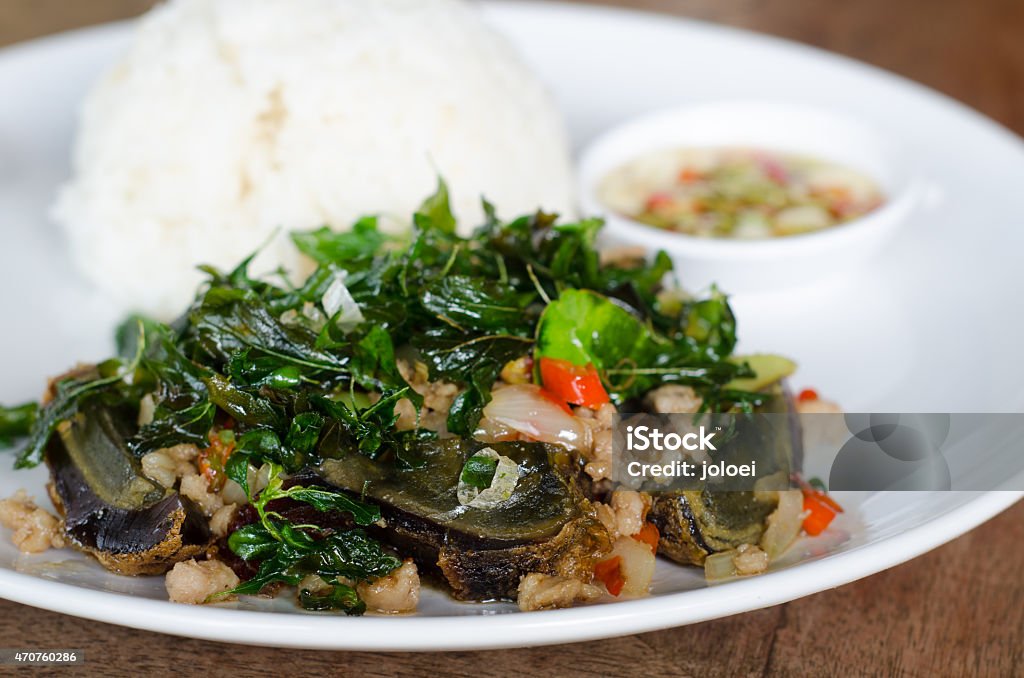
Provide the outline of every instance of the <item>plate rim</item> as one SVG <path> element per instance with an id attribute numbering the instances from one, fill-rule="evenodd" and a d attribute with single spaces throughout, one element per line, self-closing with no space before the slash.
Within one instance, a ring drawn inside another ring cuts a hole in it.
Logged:
<path id="1" fill-rule="evenodd" d="M 190 606 L 46 580 L 27 574 L 0 568 L 0 598 L 72 616 L 138 629 L 192 638 L 258 646 L 303 649 L 389 651 L 393 652 L 483 650 L 562 644 L 636 634 L 710 620 L 780 604 L 808 595 L 806 581 L 818 580 L 816 594 L 900 565 L 956 538 L 1007 509 L 1024 496 L 1024 491 L 997 490 L 984 493 L 899 534 L 899 548 L 893 548 L 892 537 L 793 567 L 726 584 L 644 598 L 542 612 L 489 615 L 486 637 L 458 635 L 468 623 L 478 623 L 481 616 L 450 616 L 444 617 L 390 616 L 345 617 Z M 872 562 L 868 568 L 857 567 L 842 557 L 857 553 L 857 562 Z M 124 615 L 126 607 L 112 603 L 127 602 L 132 614 Z"/>

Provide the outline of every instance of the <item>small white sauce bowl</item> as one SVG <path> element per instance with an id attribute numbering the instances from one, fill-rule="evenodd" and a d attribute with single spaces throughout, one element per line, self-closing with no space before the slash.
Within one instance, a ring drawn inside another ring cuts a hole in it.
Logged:
<path id="1" fill-rule="evenodd" d="M 907 159 L 895 143 L 860 122 L 835 113 L 809 107 L 762 101 L 732 101 L 683 107 L 649 114 L 610 129 L 585 148 L 580 161 L 578 193 L 583 213 L 606 217 L 605 240 L 610 245 L 639 245 L 651 250 L 663 249 L 673 257 L 683 284 L 691 290 L 703 289 L 714 283 L 728 293 L 754 293 L 810 284 L 828 276 L 848 272 L 871 256 L 906 218 L 920 199 L 923 183 L 911 173 Z M 599 185 L 609 172 L 649 152 L 692 147 L 743 147 L 810 156 L 855 169 L 877 182 L 885 202 L 873 211 L 842 224 L 805 234 L 753 240 L 698 237 L 653 227 L 613 212 L 599 200 Z"/>

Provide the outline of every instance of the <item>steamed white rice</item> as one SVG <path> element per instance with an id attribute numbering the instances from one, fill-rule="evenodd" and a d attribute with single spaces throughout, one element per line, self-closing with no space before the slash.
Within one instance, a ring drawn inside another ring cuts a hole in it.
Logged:
<path id="1" fill-rule="evenodd" d="M 567 144 L 559 115 L 547 93 L 501 37 L 484 25 L 473 6 L 454 0 L 174 0 L 141 19 L 128 53 L 100 81 L 84 104 L 73 160 L 73 178 L 61 191 L 54 213 L 70 239 L 75 262 L 88 277 L 123 305 L 167 319 L 185 308 L 200 277 L 194 267 L 201 262 L 229 268 L 280 228 L 282 232 L 256 261 L 256 269 L 300 268 L 299 258 L 283 231 L 323 226 L 345 228 L 366 212 L 405 219 L 433 188 L 439 171 L 451 186 L 455 211 L 465 227 L 480 223 L 480 194 L 484 194 L 507 216 L 540 208 L 563 212 L 571 210 L 570 171 Z"/>

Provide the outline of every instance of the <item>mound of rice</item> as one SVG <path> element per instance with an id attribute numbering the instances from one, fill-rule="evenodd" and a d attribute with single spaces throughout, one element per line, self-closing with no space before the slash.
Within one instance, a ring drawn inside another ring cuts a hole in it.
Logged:
<path id="1" fill-rule="evenodd" d="M 505 216 L 542 208 L 565 213 L 571 209 L 570 162 L 561 118 L 543 87 L 500 36 L 484 24 L 472 5 L 456 0 L 174 0 L 141 19 L 129 51 L 100 81 L 84 104 L 73 160 L 73 179 L 62 189 L 53 213 L 69 237 L 75 261 L 88 277 L 123 305 L 167 319 L 185 308 L 200 277 L 193 267 L 200 262 L 229 268 L 275 232 L 331 225 L 343 229 L 364 213 L 406 219 L 443 174 L 453 192 L 453 207 L 465 228 L 481 222 L 480 195 L 485 194 Z M 281 232 L 256 261 L 255 269 L 301 268 L 299 256 Z"/>

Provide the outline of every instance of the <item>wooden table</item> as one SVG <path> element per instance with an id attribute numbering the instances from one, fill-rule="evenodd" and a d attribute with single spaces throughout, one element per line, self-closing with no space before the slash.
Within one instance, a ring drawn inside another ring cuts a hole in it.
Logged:
<path id="1" fill-rule="evenodd" d="M 1024 675 L 1024 502 L 976 530 L 916 560 L 855 583 L 769 609 L 677 629 L 575 645 L 505 651 L 441 654 L 330 653 L 234 647 L 134 631 L 0 601 L 0 647 L 82 647 L 90 659 L 87 668 L 110 676 L 160 674 L 178 670 L 215 675 L 229 670 L 237 676 L 294 675 L 337 673 L 354 676 L 433 675 L 481 676 L 536 672 L 551 675 L 726 675 Z M 658 10 L 772 33 L 843 53 L 913 78 L 967 103 L 1019 132 L 1024 132 L 1024 8 L 1022 0 L 701 0 L 606 0 L 603 4 Z M 151 0 L 4 0 L 0 5 L 0 44 L 139 13 Z"/>

